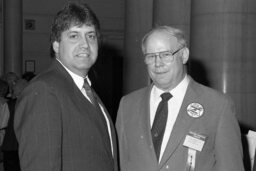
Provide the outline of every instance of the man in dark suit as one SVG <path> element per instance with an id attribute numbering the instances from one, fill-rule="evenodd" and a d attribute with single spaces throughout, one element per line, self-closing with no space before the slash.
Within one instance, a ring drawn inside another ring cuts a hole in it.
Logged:
<path id="1" fill-rule="evenodd" d="M 114 126 L 104 106 L 96 94 L 90 87 L 90 81 L 88 77 L 88 72 L 95 62 L 98 56 L 99 32 L 99 23 L 94 13 L 86 4 L 77 2 L 70 2 L 60 11 L 59 11 L 54 19 L 51 31 L 51 43 L 55 54 L 55 58 L 51 66 L 45 71 L 34 78 L 23 92 L 17 102 L 14 125 L 15 131 L 19 145 L 19 153 L 21 170 L 32 171 L 87 171 L 91 170 L 96 171 L 112 171 L 117 170 L 117 153 Z M 88 87 L 91 91 L 89 94 Z M 94 97 L 89 96 L 94 95 Z"/>
<path id="2" fill-rule="evenodd" d="M 122 98 L 119 107 L 116 125 L 118 135 L 120 152 L 120 163 L 122 171 L 162 171 L 166 170 L 177 171 L 243 171 L 243 156 L 241 142 L 240 131 L 231 100 L 222 94 L 208 87 L 203 86 L 195 81 L 187 74 L 185 65 L 189 58 L 189 51 L 187 47 L 183 32 L 181 30 L 167 26 L 158 26 L 145 35 L 142 41 L 142 50 L 145 56 L 145 62 L 149 75 L 152 80 L 152 84 L 147 87 L 138 90 L 127 95 Z"/>

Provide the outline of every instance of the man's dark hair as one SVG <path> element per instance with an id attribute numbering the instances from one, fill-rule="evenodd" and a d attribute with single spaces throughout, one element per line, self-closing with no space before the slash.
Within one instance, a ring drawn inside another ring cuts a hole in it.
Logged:
<path id="1" fill-rule="evenodd" d="M 81 26 L 85 24 L 85 25 L 90 26 L 94 26 L 95 28 L 98 40 L 100 40 L 100 26 L 99 21 L 94 13 L 87 4 L 80 1 L 71 1 L 73 2 L 68 2 L 66 6 L 64 6 L 64 8 L 58 12 L 53 21 L 53 23 L 51 29 L 51 33 L 50 38 L 51 44 L 55 41 L 60 42 L 61 37 L 61 33 L 67 30 L 72 26 Z"/>

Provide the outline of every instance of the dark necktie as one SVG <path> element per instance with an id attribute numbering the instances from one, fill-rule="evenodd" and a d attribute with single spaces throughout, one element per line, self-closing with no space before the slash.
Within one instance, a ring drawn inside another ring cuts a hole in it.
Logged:
<path id="1" fill-rule="evenodd" d="M 111 148 L 110 141 L 110 139 L 109 134 L 107 130 L 108 130 L 106 120 L 104 117 L 103 113 L 101 109 L 98 101 L 94 91 L 90 86 L 88 83 L 87 79 L 84 79 L 84 83 L 83 87 L 85 90 L 86 94 L 90 99 L 91 102 L 98 112 L 95 113 L 98 115 L 98 116 L 100 120 L 99 120 L 102 126 L 103 126 L 103 130 L 101 131 L 105 132 L 102 134 L 106 137 L 106 141 L 105 141 L 108 147 Z"/>
<path id="2" fill-rule="evenodd" d="M 158 105 L 155 117 L 151 131 L 152 137 L 153 142 L 155 151 L 157 158 L 158 160 L 159 158 L 161 147 L 162 141 L 165 130 L 166 122 L 167 122 L 168 112 L 168 100 L 173 96 L 168 92 L 161 94 L 162 101 Z"/>
<path id="3" fill-rule="evenodd" d="M 99 107 L 99 105 L 95 97 L 94 93 L 87 80 L 88 79 L 84 79 L 84 82 L 83 87 L 85 90 L 86 94 L 89 98 L 92 104 L 97 108 Z"/>
<path id="4" fill-rule="evenodd" d="M 106 119 L 104 117 L 103 113 L 101 109 L 98 101 L 96 97 L 95 96 L 94 90 L 91 88 L 87 81 L 87 79 L 84 79 L 84 83 L 83 88 L 84 88 L 87 95 L 90 99 L 91 102 L 97 111 L 96 113 L 97 113 L 102 123 L 105 127 L 106 130 L 107 128 Z"/>

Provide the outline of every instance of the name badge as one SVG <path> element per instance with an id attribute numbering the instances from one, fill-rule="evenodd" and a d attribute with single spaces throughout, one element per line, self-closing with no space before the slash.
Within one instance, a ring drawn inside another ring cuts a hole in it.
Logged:
<path id="1" fill-rule="evenodd" d="M 187 147 L 191 149 L 193 149 L 197 151 L 202 151 L 202 149 L 204 145 L 206 138 L 207 137 L 193 132 L 189 132 L 188 136 L 187 134 L 184 141 L 183 146 Z"/>

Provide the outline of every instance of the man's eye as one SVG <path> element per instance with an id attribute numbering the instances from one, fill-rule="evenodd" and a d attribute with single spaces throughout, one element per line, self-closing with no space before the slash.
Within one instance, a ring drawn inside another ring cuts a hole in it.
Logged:
<path id="1" fill-rule="evenodd" d="M 88 34 L 87 37 L 92 40 L 96 40 L 97 38 L 96 34 Z"/>
<path id="2" fill-rule="evenodd" d="M 71 39 L 77 39 L 78 37 L 78 35 L 76 34 L 70 34 L 69 37 Z"/>
<path id="3" fill-rule="evenodd" d="M 163 58 L 167 58 L 173 55 L 169 52 L 164 52 L 166 53 L 161 53 L 161 57 Z"/>
<path id="4" fill-rule="evenodd" d="M 153 54 L 150 54 L 146 55 L 146 58 L 153 59 L 151 58 L 155 58 L 155 55 Z"/>

